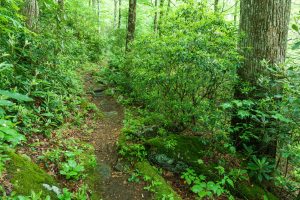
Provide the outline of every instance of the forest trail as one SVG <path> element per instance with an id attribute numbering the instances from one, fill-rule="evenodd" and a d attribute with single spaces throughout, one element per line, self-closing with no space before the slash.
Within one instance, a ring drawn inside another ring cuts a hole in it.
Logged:
<path id="1" fill-rule="evenodd" d="M 103 200 L 132 200 L 151 199 L 151 194 L 143 189 L 144 185 L 136 183 L 129 183 L 127 179 L 131 176 L 124 172 L 119 171 L 116 166 L 120 164 L 118 161 L 118 155 L 116 142 L 117 142 L 123 124 L 122 124 L 124 113 L 122 106 L 118 104 L 114 98 L 106 95 L 102 92 L 96 94 L 92 97 L 92 101 L 98 106 L 98 108 L 102 111 L 104 115 L 103 119 L 97 121 L 96 129 L 93 134 L 90 142 L 94 145 L 98 163 L 99 167 L 98 170 L 100 174 L 101 180 L 97 181 L 95 188 L 101 192 Z M 95 90 L 98 89 L 94 86 Z"/>

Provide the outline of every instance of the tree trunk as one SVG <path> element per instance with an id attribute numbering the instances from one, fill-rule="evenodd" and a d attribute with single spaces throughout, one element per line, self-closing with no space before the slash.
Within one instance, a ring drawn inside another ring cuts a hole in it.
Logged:
<path id="1" fill-rule="evenodd" d="M 214 11 L 217 12 L 219 11 L 219 0 L 214 0 Z"/>
<path id="2" fill-rule="evenodd" d="M 98 31 L 100 34 L 101 30 L 101 20 L 100 5 L 101 1 L 99 0 L 97 0 L 97 8 L 98 22 Z"/>
<path id="3" fill-rule="evenodd" d="M 25 14 L 26 20 L 26 24 L 29 29 L 34 30 L 38 27 L 37 26 L 39 15 L 39 10 L 38 1 L 36 0 L 26 0 L 25 3 L 25 5 L 23 11 L 24 16 Z"/>
<path id="4" fill-rule="evenodd" d="M 167 15 L 169 13 L 171 4 L 171 0 L 168 0 L 167 7 Z"/>
<path id="5" fill-rule="evenodd" d="M 237 26 L 238 9 L 239 1 L 240 0 L 237 0 L 235 1 L 234 10 L 234 25 Z"/>
<path id="6" fill-rule="evenodd" d="M 158 28 L 158 9 L 157 11 L 158 5 L 158 0 L 155 0 L 155 4 L 154 5 L 155 9 L 154 20 L 154 32 L 157 32 Z"/>
<path id="7" fill-rule="evenodd" d="M 288 28 L 290 16 L 291 0 L 266 0 L 262 1 L 250 0 L 241 0 L 241 4 L 240 13 L 241 17 L 240 22 L 240 32 L 246 34 L 240 42 L 240 48 L 245 60 L 244 61 L 243 65 L 238 72 L 241 79 L 252 83 L 256 82 L 259 75 L 266 70 L 259 64 L 263 59 L 267 60 L 272 65 L 285 62 L 287 44 Z"/>
<path id="8" fill-rule="evenodd" d="M 239 45 L 241 53 L 244 58 L 242 65 L 238 70 L 238 75 L 241 82 L 254 87 L 254 91 L 247 94 L 242 93 L 241 89 L 237 88 L 234 96 L 238 99 L 249 99 L 260 100 L 265 93 L 265 90 L 257 85 L 257 81 L 261 75 L 267 75 L 267 71 L 264 65 L 260 64 L 262 60 L 266 60 L 271 65 L 283 63 L 285 60 L 287 45 L 287 39 L 291 5 L 291 0 L 241 0 L 240 7 L 240 31 L 242 35 L 242 38 Z M 276 152 L 277 140 L 275 139 L 263 147 L 261 141 L 257 141 L 256 148 L 261 149 L 259 153 L 275 158 Z M 239 123 L 243 123 L 240 119 L 233 119 L 233 125 Z M 238 140 L 239 136 L 239 133 L 234 137 Z M 256 126 L 252 120 L 248 122 Z"/>
<path id="9" fill-rule="evenodd" d="M 160 33 L 161 29 L 161 26 L 163 21 L 164 11 L 164 0 L 160 0 L 160 7 L 159 5 L 160 9 L 159 15 L 158 26 L 158 30 Z"/>
<path id="10" fill-rule="evenodd" d="M 136 24 L 136 4 L 137 0 L 129 0 L 129 6 L 128 23 L 127 29 L 126 46 L 126 52 L 129 51 L 129 45 L 134 39 L 135 30 Z"/>
<path id="11" fill-rule="evenodd" d="M 114 15 L 113 28 L 116 29 L 117 25 L 117 8 L 118 0 L 114 0 Z"/>
<path id="12" fill-rule="evenodd" d="M 121 18 L 122 14 L 121 13 L 122 9 L 121 8 L 122 2 L 121 1 L 123 0 L 119 0 L 119 10 L 118 23 L 118 29 L 122 28 L 121 27 Z"/>

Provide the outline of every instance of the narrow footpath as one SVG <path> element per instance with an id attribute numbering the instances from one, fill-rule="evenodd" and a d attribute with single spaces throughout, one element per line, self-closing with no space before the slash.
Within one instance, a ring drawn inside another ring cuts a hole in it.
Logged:
<path id="1" fill-rule="evenodd" d="M 116 143 L 118 139 L 119 134 L 122 128 L 122 123 L 124 116 L 124 112 L 122 106 L 117 103 L 113 97 L 104 95 L 104 92 L 97 92 L 93 97 L 93 101 L 99 108 L 103 112 L 104 116 L 102 120 L 98 120 L 98 123 L 94 132 L 92 136 L 91 142 L 95 147 L 97 159 L 99 167 L 98 170 L 100 174 L 101 180 L 97 181 L 96 186 L 101 192 L 103 200 L 136 200 L 151 199 L 151 193 L 143 190 L 144 185 L 141 183 L 131 183 L 127 181 L 130 175 L 125 173 L 118 169 L 119 162 L 118 161 L 118 155 Z"/>

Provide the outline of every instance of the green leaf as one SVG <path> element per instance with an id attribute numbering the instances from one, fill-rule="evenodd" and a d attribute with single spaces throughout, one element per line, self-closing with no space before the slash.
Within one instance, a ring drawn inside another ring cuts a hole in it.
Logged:
<path id="1" fill-rule="evenodd" d="M 250 116 L 250 113 L 248 111 L 244 110 L 238 110 L 238 113 L 237 113 L 240 118 L 243 119 Z"/>
<path id="2" fill-rule="evenodd" d="M 294 24 L 292 25 L 292 29 L 298 32 L 299 32 L 299 29 L 298 25 Z"/>
<path id="3" fill-rule="evenodd" d="M 294 50 L 299 49 L 300 47 L 300 41 L 296 42 L 294 45 L 293 43 L 292 50 Z"/>
<path id="4" fill-rule="evenodd" d="M 234 188 L 234 184 L 232 180 L 229 178 L 226 180 L 228 184 Z"/>
<path id="5" fill-rule="evenodd" d="M 0 106 L 8 106 L 6 107 L 14 105 L 15 104 L 10 101 L 6 100 L 1 100 L 0 98 Z"/>
<path id="6" fill-rule="evenodd" d="M 230 103 L 224 103 L 220 106 L 224 109 L 227 109 L 232 108 L 232 104 Z"/>
<path id="7" fill-rule="evenodd" d="M 190 189 L 195 193 L 200 193 L 198 192 L 203 191 L 206 186 L 206 183 L 202 182 L 202 183 L 195 185 Z"/>
<path id="8" fill-rule="evenodd" d="M 15 92 L 11 92 L 6 90 L 0 90 L 0 95 L 6 96 L 6 97 L 14 99 L 18 101 L 22 101 L 27 102 L 33 101 L 34 100 L 26 95 L 20 94 Z"/>
<path id="9" fill-rule="evenodd" d="M 77 166 L 77 162 L 74 160 L 68 160 L 68 165 L 73 168 L 75 168 Z"/>

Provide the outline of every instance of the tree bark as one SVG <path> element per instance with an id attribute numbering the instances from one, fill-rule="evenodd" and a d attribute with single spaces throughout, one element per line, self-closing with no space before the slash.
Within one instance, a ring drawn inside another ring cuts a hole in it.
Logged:
<path id="1" fill-rule="evenodd" d="M 243 55 L 243 62 L 240 68 L 238 68 L 238 75 L 241 82 L 249 85 L 256 89 L 247 94 L 242 92 L 241 88 L 236 88 L 235 94 L 235 98 L 240 100 L 247 99 L 252 99 L 255 101 L 260 100 L 265 94 L 266 90 L 257 85 L 258 80 L 261 75 L 268 75 L 267 73 L 266 66 L 261 64 L 261 60 L 266 60 L 271 65 L 283 63 L 285 60 L 287 45 L 288 28 L 290 16 L 291 4 L 291 0 L 241 0 L 240 7 L 240 33 L 242 34 L 242 38 L 239 44 L 241 54 Z M 262 147 L 262 141 L 258 141 L 253 143 L 257 149 L 261 149 L 259 153 L 274 158 L 276 157 L 277 140 L 275 139 Z M 239 123 L 244 123 L 246 122 L 236 118 L 233 118 L 233 127 Z M 234 136 L 236 144 L 238 144 L 239 136 L 238 131 Z M 254 125 L 260 127 L 251 120 L 245 123 Z"/>
<path id="2" fill-rule="evenodd" d="M 97 0 L 97 8 L 98 22 L 98 31 L 100 34 L 101 30 L 101 18 L 100 5 L 101 1 L 99 0 Z"/>
<path id="3" fill-rule="evenodd" d="M 119 10 L 118 15 L 119 13 L 118 18 L 118 29 L 122 28 L 121 27 L 121 21 L 122 13 L 121 15 L 122 8 L 121 10 L 122 0 L 119 0 Z"/>
<path id="4" fill-rule="evenodd" d="M 114 0 L 114 15 L 113 28 L 116 29 L 117 25 L 117 10 L 118 0 Z"/>
<path id="5" fill-rule="evenodd" d="M 214 11 L 217 12 L 219 11 L 219 0 L 214 0 Z"/>
<path id="6" fill-rule="evenodd" d="M 238 9 L 239 1 L 240 0 L 237 0 L 235 1 L 234 10 L 234 25 L 237 26 Z"/>
<path id="7" fill-rule="evenodd" d="M 37 28 L 38 21 L 39 15 L 39 8 L 38 1 L 36 0 L 26 0 L 25 3 L 25 5 L 23 11 L 24 16 L 25 14 L 26 20 L 26 24 L 29 29 L 34 30 Z"/>
<path id="8" fill-rule="evenodd" d="M 154 5 L 155 9 L 154 20 L 154 32 L 157 32 L 158 28 L 158 9 L 157 11 L 158 7 L 158 0 L 153 1 L 155 2 Z"/>
<path id="9" fill-rule="evenodd" d="M 245 34 L 240 43 L 240 49 L 244 58 L 244 62 L 242 66 L 238 71 L 239 76 L 243 81 L 247 81 L 251 83 L 255 83 L 259 75 L 265 71 L 264 67 L 259 63 L 263 60 L 266 60 L 272 65 L 285 62 L 287 44 L 288 28 L 290 16 L 291 0 L 265 0 L 261 1 L 253 0 L 241 0 L 240 9 L 240 32 Z"/>
<path id="10" fill-rule="evenodd" d="M 134 39 L 136 23 L 136 4 L 137 0 L 129 0 L 129 6 L 128 23 L 127 29 L 126 46 L 126 52 L 129 51 L 129 45 Z"/>
<path id="11" fill-rule="evenodd" d="M 160 9 L 159 15 L 158 26 L 158 30 L 160 33 L 161 29 L 161 26 L 163 21 L 164 11 L 164 0 L 160 0 L 160 7 L 159 5 Z"/>

